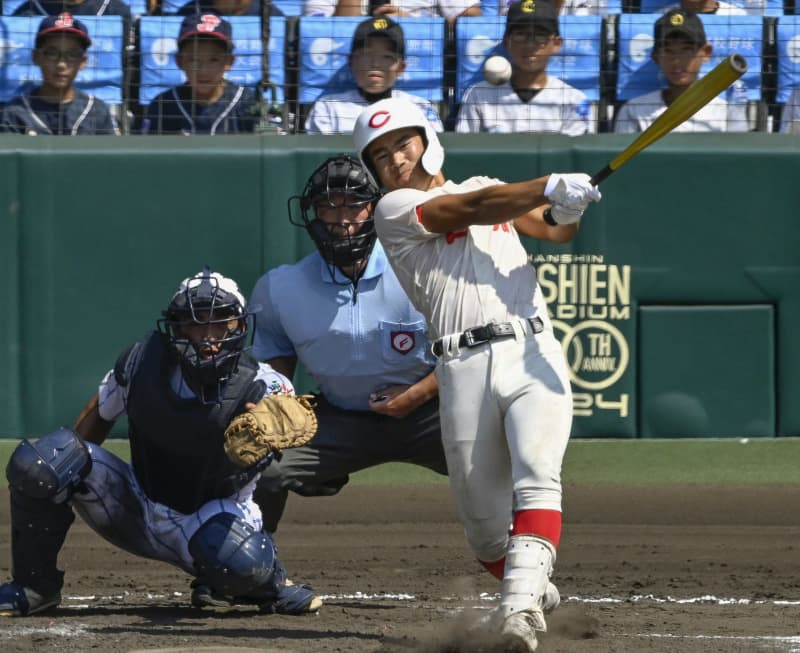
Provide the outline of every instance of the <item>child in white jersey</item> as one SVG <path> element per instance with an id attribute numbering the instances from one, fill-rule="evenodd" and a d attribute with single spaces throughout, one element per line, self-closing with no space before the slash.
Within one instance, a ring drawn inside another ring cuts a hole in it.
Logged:
<path id="1" fill-rule="evenodd" d="M 589 122 L 590 104 L 584 93 L 548 73 L 547 69 L 550 59 L 560 51 L 562 45 L 556 8 L 545 0 L 522 0 L 511 5 L 508 10 L 503 44 L 510 57 L 512 75 L 509 81 L 498 86 L 484 81 L 469 88 L 463 97 L 456 126 L 456 132 L 486 132 L 501 133 L 524 132 L 556 132 L 574 136 L 594 131 Z"/>
<path id="2" fill-rule="evenodd" d="M 702 22 L 698 16 L 681 10 L 673 10 L 666 13 L 654 23 L 654 45 L 651 57 L 658 66 L 666 83 L 666 87 L 631 99 L 620 108 L 616 118 L 614 131 L 618 133 L 634 133 L 644 131 L 679 97 L 698 79 L 702 65 L 711 57 L 712 46 L 707 40 Z M 680 132 L 747 131 L 746 105 L 729 103 L 717 96 L 674 130 Z"/>
<path id="3" fill-rule="evenodd" d="M 314 104 L 305 123 L 306 132 L 312 134 L 350 134 L 358 116 L 365 107 L 379 100 L 391 97 L 408 99 L 418 105 L 438 131 L 444 131 L 436 109 L 425 99 L 394 88 L 394 84 L 406 69 L 404 33 L 401 26 L 389 17 L 368 18 L 360 23 L 355 30 L 350 51 L 349 64 L 357 86 L 350 90 L 322 95 Z"/>

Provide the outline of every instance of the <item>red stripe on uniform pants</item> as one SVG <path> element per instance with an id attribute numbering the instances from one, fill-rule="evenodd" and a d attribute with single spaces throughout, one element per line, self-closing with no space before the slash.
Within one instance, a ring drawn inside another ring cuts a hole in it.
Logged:
<path id="1" fill-rule="evenodd" d="M 488 570 L 493 576 L 499 580 L 503 580 L 504 573 L 505 557 L 504 557 L 494 562 L 489 562 L 478 560 L 482 566 Z"/>
<path id="2" fill-rule="evenodd" d="M 562 523 L 562 515 L 560 511 L 550 510 L 525 510 L 515 513 L 512 535 L 534 535 L 545 538 L 551 542 L 556 549 L 559 545 Z M 499 580 L 503 579 L 504 574 L 505 556 L 497 561 L 489 562 L 478 560 L 480 564 Z"/>
<path id="3" fill-rule="evenodd" d="M 516 512 L 514 516 L 512 535 L 534 535 L 546 538 L 558 549 L 562 527 L 562 516 L 561 512 L 556 510 L 534 509 L 535 510 L 524 510 Z"/>

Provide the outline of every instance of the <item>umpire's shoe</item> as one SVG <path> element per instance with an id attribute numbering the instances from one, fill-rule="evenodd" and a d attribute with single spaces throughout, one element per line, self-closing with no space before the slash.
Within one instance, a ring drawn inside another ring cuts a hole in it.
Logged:
<path id="1" fill-rule="evenodd" d="M 25 587 L 14 581 L 0 585 L 0 617 L 15 617 L 32 615 L 60 605 L 61 595 L 59 591 L 47 596 L 43 596 L 34 590 Z"/>

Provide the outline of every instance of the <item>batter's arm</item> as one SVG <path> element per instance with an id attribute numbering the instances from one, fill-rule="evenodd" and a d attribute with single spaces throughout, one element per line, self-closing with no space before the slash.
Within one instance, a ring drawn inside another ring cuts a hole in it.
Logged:
<path id="1" fill-rule="evenodd" d="M 522 216 L 514 220 L 514 225 L 519 234 L 535 238 L 541 240 L 557 243 L 565 243 L 574 239 L 578 232 L 580 222 L 566 225 L 558 225 L 552 226 L 545 222 L 543 215 L 545 211 L 550 206 L 549 204 L 537 208 Z"/>
<path id="2" fill-rule="evenodd" d="M 418 217 L 428 232 L 444 234 L 474 225 L 490 225 L 504 223 L 522 216 L 548 203 L 544 193 L 548 176 L 522 182 L 493 185 L 465 193 L 439 195 L 425 202 L 418 210 Z"/>
<path id="3" fill-rule="evenodd" d="M 271 358 L 265 361 L 264 362 L 277 372 L 292 380 L 296 369 L 297 358 L 293 356 L 283 356 Z"/>
<path id="4" fill-rule="evenodd" d="M 114 425 L 114 421 L 108 421 L 102 418 L 99 413 L 99 395 L 96 393 L 85 406 L 76 420 L 73 429 L 76 432 L 85 440 L 94 444 L 101 445 L 106 439 Z"/>

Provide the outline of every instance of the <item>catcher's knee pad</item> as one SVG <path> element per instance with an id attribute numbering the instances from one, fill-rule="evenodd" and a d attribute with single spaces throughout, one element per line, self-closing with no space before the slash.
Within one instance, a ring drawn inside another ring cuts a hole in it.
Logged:
<path id="1" fill-rule="evenodd" d="M 80 487 L 82 482 L 90 472 L 92 465 L 92 460 L 86 444 L 74 431 L 66 428 L 60 428 L 31 443 L 28 439 L 21 440 L 11 456 L 6 469 L 6 475 L 12 489 L 25 496 L 36 499 L 48 499 L 56 503 L 62 503 L 71 497 Z"/>
<path id="2" fill-rule="evenodd" d="M 189 541 L 188 548 L 198 572 L 209 584 L 216 591 L 227 596 L 249 596 L 271 583 L 275 568 L 276 557 L 274 544 L 267 534 L 256 530 L 236 515 L 222 512 L 213 516 L 200 527 Z"/>

